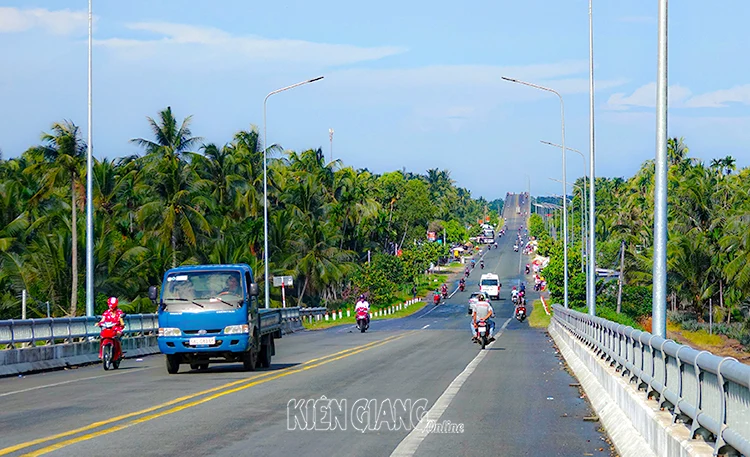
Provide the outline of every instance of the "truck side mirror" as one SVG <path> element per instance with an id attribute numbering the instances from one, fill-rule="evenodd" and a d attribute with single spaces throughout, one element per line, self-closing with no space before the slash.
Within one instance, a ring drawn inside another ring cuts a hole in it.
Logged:
<path id="1" fill-rule="evenodd" d="M 249 296 L 253 297 L 257 297 L 259 295 L 259 291 L 258 284 L 256 283 L 251 283 L 249 287 Z"/>
<path id="2" fill-rule="evenodd" d="M 148 290 L 148 296 L 151 301 L 156 301 L 158 293 L 157 288 L 156 286 L 150 286 Z"/>

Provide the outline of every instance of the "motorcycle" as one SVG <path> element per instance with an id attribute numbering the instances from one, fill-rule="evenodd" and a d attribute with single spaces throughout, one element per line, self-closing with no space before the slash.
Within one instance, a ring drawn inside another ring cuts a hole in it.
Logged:
<path id="1" fill-rule="evenodd" d="M 518 294 L 512 294 L 512 302 L 514 305 L 518 303 Z"/>
<path id="2" fill-rule="evenodd" d="M 464 284 L 463 282 L 459 284 L 459 289 L 462 293 L 465 289 L 465 282 Z"/>
<path id="3" fill-rule="evenodd" d="M 489 330 L 487 324 L 485 320 L 477 320 L 476 335 L 477 340 L 480 344 L 483 350 L 489 342 L 489 338 L 488 334 Z"/>
<path id="4" fill-rule="evenodd" d="M 484 262 L 481 262 L 480 265 L 481 269 L 484 269 Z"/>
<path id="5" fill-rule="evenodd" d="M 440 295 L 436 293 L 433 298 L 434 304 L 434 305 L 438 305 L 440 301 Z"/>
<path id="6" fill-rule="evenodd" d="M 514 252 L 518 252 L 518 245 L 514 245 Z"/>
<path id="7" fill-rule="evenodd" d="M 105 371 L 111 368 L 118 369 L 123 356 L 120 343 L 117 337 L 116 323 L 110 322 L 105 322 L 101 324 L 100 339 L 100 349 L 102 356 L 102 360 L 103 368 Z"/>
<path id="8" fill-rule="evenodd" d="M 525 303 L 516 307 L 515 317 L 519 322 L 523 322 L 525 320 L 526 316 L 526 310 Z"/>
<path id="9" fill-rule="evenodd" d="M 361 308 L 356 310 L 356 319 L 357 327 L 361 333 L 365 333 L 365 331 L 369 328 L 369 324 L 370 320 L 369 313 L 365 308 Z"/>
<path id="10" fill-rule="evenodd" d="M 443 292 L 442 290 L 442 299 L 445 300 L 448 298 L 448 292 L 444 290 Z"/>
<path id="11" fill-rule="evenodd" d="M 529 275 L 528 274 L 530 273 L 530 269 L 528 265 L 525 268 L 525 274 Z"/>

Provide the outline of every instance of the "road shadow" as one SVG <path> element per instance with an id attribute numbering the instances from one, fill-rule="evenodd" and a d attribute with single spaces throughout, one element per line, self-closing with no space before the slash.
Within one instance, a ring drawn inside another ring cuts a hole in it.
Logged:
<path id="1" fill-rule="evenodd" d="M 225 364 L 217 363 L 214 365 L 210 365 L 206 370 L 192 369 L 183 373 L 186 374 L 198 375 L 203 374 L 236 373 L 248 373 L 246 374 L 269 372 L 277 371 L 301 365 L 300 363 L 294 363 L 274 364 L 272 363 L 270 368 L 258 368 L 254 371 L 245 370 L 241 363 L 229 363 Z"/>

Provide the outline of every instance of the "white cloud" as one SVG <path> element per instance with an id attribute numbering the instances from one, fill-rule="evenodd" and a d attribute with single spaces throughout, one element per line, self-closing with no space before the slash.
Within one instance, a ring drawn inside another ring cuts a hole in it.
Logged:
<path id="1" fill-rule="evenodd" d="M 656 101 L 656 83 L 652 82 L 638 88 L 630 95 L 620 92 L 611 95 L 607 102 L 605 108 L 612 110 L 626 110 L 632 107 L 641 107 L 654 108 Z M 670 107 L 676 108 L 684 106 L 686 101 L 693 94 L 688 88 L 678 85 L 674 85 L 668 87 L 668 102 Z"/>
<path id="2" fill-rule="evenodd" d="M 728 107 L 727 103 L 740 103 L 750 105 L 750 84 L 745 84 L 728 89 L 724 89 L 695 96 L 686 102 L 686 106 L 697 108 L 711 108 Z"/>
<path id="3" fill-rule="evenodd" d="M 88 11 L 71 11 L 67 9 L 54 11 L 39 8 L 31 9 L 22 9 L 10 7 L 0 7 L 0 33 L 15 33 L 27 31 L 36 28 L 40 28 L 50 33 L 57 35 L 69 35 L 77 32 L 81 33 L 85 33 L 87 29 L 88 15 Z"/>
<path id="4" fill-rule="evenodd" d="M 393 46 L 367 47 L 339 44 L 317 43 L 309 41 L 285 39 L 272 39 L 255 36 L 234 36 L 222 30 L 214 28 L 162 22 L 140 22 L 126 25 L 133 30 L 148 32 L 162 36 L 156 39 L 133 39 L 113 38 L 96 41 L 96 44 L 124 52 L 127 57 L 136 59 L 150 57 L 156 55 L 172 55 L 176 48 L 181 47 L 195 59 L 199 55 L 224 58 L 229 55 L 236 59 L 240 58 L 255 61 L 272 61 L 294 63 L 317 64 L 321 66 L 342 65 L 375 60 L 404 52 L 406 48 Z"/>
<path id="5" fill-rule="evenodd" d="M 668 100 L 670 108 L 716 108 L 729 107 L 728 103 L 738 103 L 750 105 L 750 84 L 745 84 L 728 89 L 724 89 L 697 95 L 693 95 L 688 88 L 678 85 L 669 86 Z M 635 90 L 632 94 L 618 93 L 612 94 L 608 100 L 605 109 L 617 111 L 623 111 L 633 107 L 654 108 L 656 99 L 656 82 L 651 82 Z"/>

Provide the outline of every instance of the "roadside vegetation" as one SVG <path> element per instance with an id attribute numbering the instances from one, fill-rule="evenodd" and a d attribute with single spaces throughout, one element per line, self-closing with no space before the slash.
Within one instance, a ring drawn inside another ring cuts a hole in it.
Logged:
<path id="1" fill-rule="evenodd" d="M 552 316 L 546 314 L 541 300 L 535 300 L 532 305 L 532 310 L 528 317 L 528 322 L 531 327 L 536 328 L 546 328 L 549 326 L 550 322 Z M 552 313 L 552 310 L 549 311 Z"/>
<path id="2" fill-rule="evenodd" d="M 343 307 L 364 291 L 374 306 L 393 302 L 419 282 L 429 267 L 449 255 L 445 245 L 426 241 L 426 230 L 434 231 L 440 239 L 445 232 L 448 243 L 463 242 L 478 231 L 478 221 L 489 215 L 496 224 L 502 201 L 489 202 L 473 198 L 468 190 L 455 185 L 448 170 L 429 169 L 423 175 L 402 170 L 379 174 L 346 166 L 339 160 L 327 163 L 320 148 L 294 152 L 270 144 L 268 166 L 270 275 L 292 275 L 295 287 L 286 289 L 288 305 Z M 189 264 L 249 263 L 263 289 L 263 141 L 255 127 L 237 133 L 225 144 L 206 143 L 191 131 L 191 116 L 180 121 L 169 107 L 147 120 L 152 135 L 131 140 L 143 153 L 115 159 L 101 159 L 114 151 L 97 151 L 93 170 L 94 246 L 96 309 L 100 314 L 109 295 L 119 296 L 126 312 L 152 312 L 154 308 L 147 298 L 148 285 L 159 285 L 166 269 Z M 85 265 L 86 147 L 78 125 L 65 121 L 53 125 L 40 139 L 40 143 L 0 161 L 0 319 L 20 317 L 21 290 L 28 291 L 28 317 L 44 317 L 48 300 L 52 316 L 82 315 L 84 306 Z M 281 289 L 271 288 L 272 306 L 281 306 Z"/>
<path id="3" fill-rule="evenodd" d="M 717 343 L 716 335 L 723 335 L 725 344 L 734 339 L 746 348 L 750 347 L 750 200 L 750 167 L 736 171 L 735 161 L 731 156 L 705 161 L 689 156 L 688 148 L 682 139 L 669 139 L 668 203 L 669 207 L 668 238 L 668 317 L 672 328 L 694 344 Z M 598 267 L 619 271 L 621 254 L 624 250 L 622 304 L 617 308 L 618 282 L 599 280 L 597 287 L 597 315 L 650 330 L 652 265 L 654 162 L 650 159 L 630 178 L 596 178 L 596 231 Z M 585 309 L 585 276 L 581 271 L 580 218 L 580 189 L 576 188 L 569 210 L 569 236 L 574 240 L 569 249 L 569 302 L 573 308 Z M 562 242 L 553 240 L 540 215 L 531 215 L 530 234 L 540 238 L 539 253 L 551 257 L 550 265 L 544 270 L 552 300 L 562 302 L 563 277 Z M 586 189 L 586 184 L 582 178 L 575 183 Z M 560 226 L 558 215 L 552 223 Z"/>

